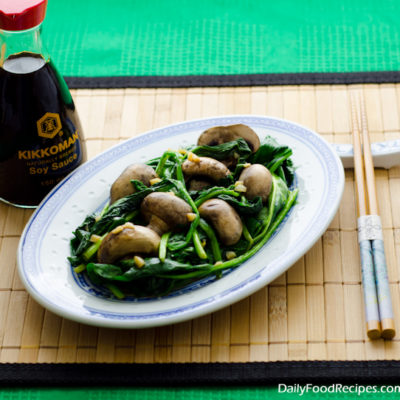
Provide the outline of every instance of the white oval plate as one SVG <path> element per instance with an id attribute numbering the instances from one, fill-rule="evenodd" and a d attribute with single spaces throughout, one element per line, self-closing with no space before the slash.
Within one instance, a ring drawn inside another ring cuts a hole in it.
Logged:
<path id="1" fill-rule="evenodd" d="M 325 231 L 337 211 L 342 196 L 344 184 L 344 171 L 340 160 L 330 145 L 317 134 L 303 127 L 290 122 L 274 118 L 243 115 L 211 118 L 185 122 L 154 130 L 117 145 L 86 163 L 72 173 L 45 198 L 30 219 L 21 238 L 18 251 L 18 267 L 21 278 L 26 288 L 36 301 L 56 314 L 79 322 L 103 327 L 140 328 L 176 323 L 212 312 L 246 297 L 268 284 L 294 264 L 317 240 Z M 108 199 L 110 185 L 128 164 L 135 162 L 143 162 L 159 155 L 168 148 L 180 148 L 195 143 L 201 132 L 213 126 L 243 123 L 252 127 L 262 140 L 267 134 L 273 136 L 279 143 L 289 145 L 293 150 L 293 161 L 296 167 L 296 180 L 299 191 L 297 203 L 274 237 L 253 257 L 218 280 L 202 280 L 189 288 L 164 298 L 119 300 L 107 298 L 76 276 L 67 260 L 72 232 L 83 220 L 85 216 L 99 209 Z"/>

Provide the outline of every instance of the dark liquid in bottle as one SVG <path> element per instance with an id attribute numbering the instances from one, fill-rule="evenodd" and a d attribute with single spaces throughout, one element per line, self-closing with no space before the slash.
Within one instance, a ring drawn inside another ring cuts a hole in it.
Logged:
<path id="1" fill-rule="evenodd" d="M 54 186 L 87 158 L 81 135 L 82 131 L 72 98 L 64 81 L 51 62 L 47 62 L 40 56 L 25 52 L 8 58 L 0 69 L 0 198 L 15 205 L 26 206 L 36 206 Z"/>

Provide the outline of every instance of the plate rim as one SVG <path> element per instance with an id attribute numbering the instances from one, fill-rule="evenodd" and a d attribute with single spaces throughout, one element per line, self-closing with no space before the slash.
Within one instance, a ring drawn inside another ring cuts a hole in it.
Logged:
<path id="1" fill-rule="evenodd" d="M 190 128 L 190 124 L 200 124 L 210 121 L 231 119 L 235 120 L 254 119 L 266 122 L 267 121 L 285 124 L 307 132 L 325 145 L 335 162 L 337 177 L 337 189 L 334 207 L 330 207 L 330 212 L 321 228 L 319 233 L 314 235 L 312 240 L 308 241 L 307 246 L 302 247 L 300 251 L 290 251 L 290 262 L 284 269 L 275 268 L 273 273 L 269 275 L 268 281 L 259 278 L 247 285 L 245 289 L 237 291 L 231 295 L 213 302 L 214 304 L 207 303 L 188 311 L 181 313 L 176 312 L 172 315 L 163 318 L 133 319 L 126 319 L 126 315 L 121 319 L 106 319 L 93 313 L 89 316 L 85 314 L 72 312 L 50 302 L 44 297 L 32 290 L 32 286 L 25 275 L 24 268 L 22 264 L 22 254 L 27 233 L 33 221 L 56 191 L 84 167 L 86 163 L 77 168 L 49 192 L 27 222 L 20 239 L 17 252 L 17 263 L 19 275 L 26 289 L 33 298 L 40 304 L 51 311 L 61 316 L 84 324 L 102 327 L 125 328 L 131 329 L 152 327 L 172 324 L 195 318 L 215 311 L 237 302 L 269 284 L 274 279 L 287 270 L 313 246 L 326 230 L 334 217 L 340 204 L 344 189 L 344 170 L 341 160 L 330 144 L 324 137 L 311 129 L 295 122 L 280 118 L 261 115 L 245 114 L 238 114 L 234 115 L 220 115 L 179 122 L 153 129 L 135 136 L 116 144 L 92 158 L 88 163 L 94 163 L 97 159 L 114 150 L 129 141 L 136 141 L 143 137 L 176 127 L 183 126 Z"/>

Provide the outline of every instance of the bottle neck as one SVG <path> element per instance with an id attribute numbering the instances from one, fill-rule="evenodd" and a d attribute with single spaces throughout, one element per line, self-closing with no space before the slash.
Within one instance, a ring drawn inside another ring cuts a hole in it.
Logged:
<path id="1" fill-rule="evenodd" d="M 42 43 L 41 32 L 42 26 L 41 24 L 30 29 L 21 31 L 10 31 L 0 30 L 0 68 L 9 57 L 24 53 L 32 53 L 36 56 L 42 56 L 46 62 L 49 58 L 48 54 Z"/>

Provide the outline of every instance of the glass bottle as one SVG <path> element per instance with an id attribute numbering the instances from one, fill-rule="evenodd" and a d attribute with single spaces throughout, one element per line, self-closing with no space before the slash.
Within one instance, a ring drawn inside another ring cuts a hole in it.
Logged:
<path id="1" fill-rule="evenodd" d="M 16 206 L 25 207 L 36 207 L 51 189 L 73 170 L 86 160 L 86 153 L 82 135 L 82 130 L 72 97 L 63 77 L 59 74 L 42 42 L 41 35 L 41 24 L 46 13 L 47 0 L 0 0 L 0 200 Z"/>

